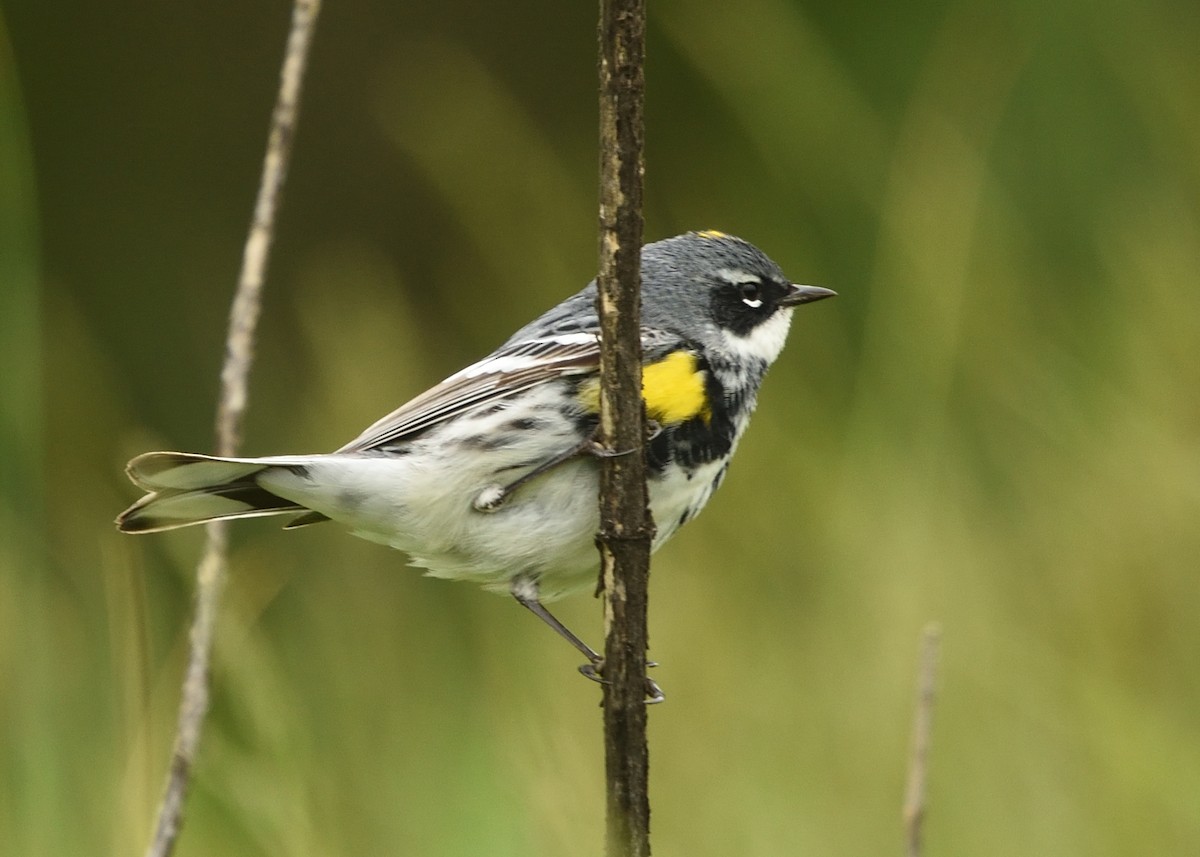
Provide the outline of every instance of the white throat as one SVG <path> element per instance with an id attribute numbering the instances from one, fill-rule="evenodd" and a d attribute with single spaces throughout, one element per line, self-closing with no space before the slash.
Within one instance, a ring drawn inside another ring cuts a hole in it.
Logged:
<path id="1" fill-rule="evenodd" d="M 745 336 L 740 336 L 727 330 L 722 331 L 723 349 L 736 359 L 755 362 L 760 361 L 769 365 L 778 357 L 784 347 L 792 319 L 793 310 L 790 306 L 775 312 L 769 319 L 758 325 Z"/>

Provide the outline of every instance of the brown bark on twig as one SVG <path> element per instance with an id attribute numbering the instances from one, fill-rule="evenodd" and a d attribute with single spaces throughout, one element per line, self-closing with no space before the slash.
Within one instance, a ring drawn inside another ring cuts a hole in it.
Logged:
<path id="1" fill-rule="evenodd" d="M 242 420 L 247 400 L 247 382 L 254 351 L 255 333 L 275 222 L 296 125 L 302 80 L 321 0 L 296 0 L 255 208 L 244 251 L 242 266 L 230 314 L 216 420 L 216 450 L 219 455 L 235 455 L 240 444 Z M 190 631 L 190 645 L 172 757 L 147 857 L 165 857 L 172 852 L 182 824 L 183 809 L 209 698 L 210 665 L 215 623 L 227 568 L 227 533 L 225 521 L 208 524 L 206 546 L 198 567 L 195 611 Z"/>
<path id="2" fill-rule="evenodd" d="M 936 683 L 941 633 L 940 626 L 932 622 L 923 630 L 918 671 L 918 688 L 908 780 L 903 812 L 908 857 L 920 857 L 922 846 L 922 829 L 926 808 L 928 759 L 931 737 L 933 711 L 936 697 Z"/>
<path id="3" fill-rule="evenodd" d="M 607 791 L 607 853 L 612 857 L 642 857 L 649 854 L 648 752 L 646 738 L 647 589 L 653 524 L 647 505 L 644 453 L 644 417 L 641 390 L 640 306 L 640 254 L 642 239 L 643 124 L 645 0 L 601 0 L 599 39 L 600 108 L 600 173 L 598 310 L 602 329 L 600 420 L 601 444 L 623 454 L 603 460 L 601 479 L 601 528 L 598 539 L 605 604 L 604 720 Z"/>

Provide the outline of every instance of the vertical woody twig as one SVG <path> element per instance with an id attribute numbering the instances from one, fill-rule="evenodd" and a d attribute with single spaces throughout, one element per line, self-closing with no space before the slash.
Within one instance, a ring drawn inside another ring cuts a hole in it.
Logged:
<path id="1" fill-rule="evenodd" d="M 247 379 L 253 359 L 255 334 L 277 210 L 280 201 L 297 120 L 302 79 L 320 7 L 320 0 L 296 0 L 253 218 L 246 241 L 240 275 L 230 313 L 216 422 L 216 454 L 235 455 L 240 444 L 241 424 L 247 401 Z M 171 761 L 147 857 L 166 857 L 172 852 L 181 827 L 184 805 L 203 722 L 208 709 L 211 654 L 216 619 L 227 568 L 227 533 L 225 521 L 209 524 L 205 549 L 198 567 L 195 611 L 190 631 L 190 646 Z"/>
<path id="2" fill-rule="evenodd" d="M 645 0 L 601 0 L 599 39 L 600 114 L 600 170 L 598 311 L 601 325 L 600 398 L 601 444 L 621 454 L 603 461 L 600 498 L 601 528 L 598 539 L 605 604 L 604 720 L 607 786 L 607 851 L 610 857 L 642 857 L 649 854 L 648 754 L 646 739 L 646 715 L 647 589 L 653 524 L 647 506 L 644 455 L 644 417 L 641 390 L 640 306 L 640 254 L 642 241 L 643 131 Z"/>

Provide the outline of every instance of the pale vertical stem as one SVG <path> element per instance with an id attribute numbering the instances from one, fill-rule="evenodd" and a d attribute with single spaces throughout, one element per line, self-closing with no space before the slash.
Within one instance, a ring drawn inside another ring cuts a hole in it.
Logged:
<path id="1" fill-rule="evenodd" d="M 216 447 L 218 455 L 235 455 L 240 444 L 241 426 L 248 397 L 248 376 L 253 359 L 255 336 L 275 223 L 297 121 L 302 81 L 320 8 L 320 0 L 296 0 L 255 208 L 245 246 L 240 274 L 230 313 L 216 422 Z M 146 857 L 166 857 L 172 852 L 180 831 L 187 792 L 209 702 L 210 668 L 214 631 L 227 568 L 227 532 L 225 522 L 208 524 L 206 545 L 198 567 L 195 607 L 190 633 L 188 657 L 171 760 L 151 842 L 147 846 Z"/>
<path id="2" fill-rule="evenodd" d="M 933 712 L 936 699 L 936 681 L 940 650 L 941 630 L 939 624 L 931 623 L 923 630 L 918 670 L 918 685 L 914 719 L 913 736 L 903 816 L 908 857 L 920 857 L 922 846 L 922 827 L 926 811 L 928 760 L 931 740 Z"/>

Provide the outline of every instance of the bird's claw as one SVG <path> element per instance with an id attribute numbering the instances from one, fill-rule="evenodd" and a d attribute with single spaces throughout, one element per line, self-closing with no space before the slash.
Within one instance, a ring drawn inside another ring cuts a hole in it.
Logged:
<path id="1" fill-rule="evenodd" d="M 594 457 L 603 459 L 608 458 L 615 458 L 625 456 L 635 451 L 634 449 L 618 450 L 610 449 L 593 438 L 584 442 L 584 450 Z M 648 419 L 645 424 L 645 439 L 647 443 L 658 437 L 663 431 L 662 425 L 656 421 Z"/>
<path id="2" fill-rule="evenodd" d="M 601 673 L 603 661 L 591 662 L 579 666 L 578 670 L 580 674 L 592 681 L 599 683 L 605 683 Z"/>
<path id="3" fill-rule="evenodd" d="M 600 659 L 581 665 L 578 669 L 581 675 L 595 682 L 605 684 L 610 683 L 603 676 L 604 659 Z M 645 682 L 645 704 L 656 704 L 665 701 L 665 695 L 659 686 L 653 679 L 646 677 Z M 647 661 L 645 667 L 650 668 L 658 666 L 657 662 Z"/>

